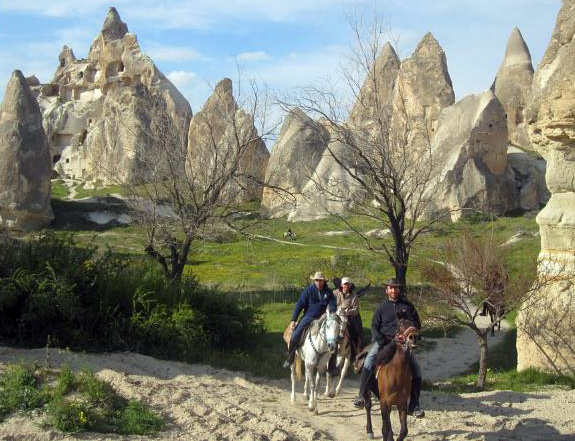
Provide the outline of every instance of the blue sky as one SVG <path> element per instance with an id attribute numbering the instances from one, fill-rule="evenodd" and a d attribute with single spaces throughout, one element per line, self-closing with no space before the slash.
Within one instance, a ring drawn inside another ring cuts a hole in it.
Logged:
<path id="1" fill-rule="evenodd" d="M 131 32 L 137 34 L 142 50 L 152 57 L 158 66 L 178 87 L 190 102 L 194 111 L 198 111 L 210 92 L 210 87 L 226 75 L 235 79 L 237 62 L 241 66 L 243 74 L 264 82 L 275 89 L 283 90 L 316 82 L 329 76 L 336 76 L 353 40 L 346 17 L 355 10 L 369 12 L 376 6 L 378 14 L 386 19 L 399 43 L 398 48 L 401 59 L 409 56 L 417 42 L 431 30 L 445 50 L 457 98 L 489 88 L 503 57 L 507 39 L 514 26 L 519 27 L 530 49 L 535 66 L 540 60 L 551 37 L 557 13 L 561 5 L 559 0 L 368 0 L 117 0 L 113 3 L 101 0 L 0 0 L 0 100 L 12 70 L 21 69 L 25 75 L 36 74 L 42 82 L 48 82 L 56 69 L 59 51 L 64 44 L 71 46 L 78 58 L 86 56 L 92 40 L 100 30 L 109 7 L 115 6 Z"/>

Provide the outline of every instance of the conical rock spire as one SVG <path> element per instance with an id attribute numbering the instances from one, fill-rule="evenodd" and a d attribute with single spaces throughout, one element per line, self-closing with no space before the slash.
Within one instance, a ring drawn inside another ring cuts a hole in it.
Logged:
<path id="1" fill-rule="evenodd" d="M 17 70 L 11 75 L 0 109 L 0 225 L 11 229 L 26 230 L 39 228 L 49 223 L 53 218 L 50 202 L 51 190 L 51 160 L 42 125 L 42 117 L 38 104 L 34 98 L 23 74 Z"/>

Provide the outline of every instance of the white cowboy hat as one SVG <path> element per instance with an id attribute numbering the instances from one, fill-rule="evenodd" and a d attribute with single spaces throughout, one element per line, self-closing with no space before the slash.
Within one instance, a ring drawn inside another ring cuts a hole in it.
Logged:
<path id="1" fill-rule="evenodd" d="M 328 280 L 324 277 L 323 273 L 318 271 L 312 276 L 310 276 L 310 279 L 313 280 L 323 280 L 325 281 Z"/>
<path id="2" fill-rule="evenodd" d="M 345 277 L 344 276 L 341 280 L 341 283 L 342 285 L 348 283 L 346 284 L 350 284 L 352 283 L 350 279 L 351 278 Z"/>

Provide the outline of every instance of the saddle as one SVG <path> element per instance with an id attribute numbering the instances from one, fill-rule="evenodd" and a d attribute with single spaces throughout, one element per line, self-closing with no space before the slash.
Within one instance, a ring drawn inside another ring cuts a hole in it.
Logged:
<path id="1" fill-rule="evenodd" d="M 316 329 L 320 327 L 328 316 L 324 313 L 321 317 L 311 322 L 303 332 L 301 336 L 300 340 L 297 345 L 300 346 L 302 342 L 306 339 L 309 333 L 312 329 Z M 283 340 L 289 348 L 289 343 L 290 343 L 293 332 L 290 325 L 288 324 L 283 333 Z"/>

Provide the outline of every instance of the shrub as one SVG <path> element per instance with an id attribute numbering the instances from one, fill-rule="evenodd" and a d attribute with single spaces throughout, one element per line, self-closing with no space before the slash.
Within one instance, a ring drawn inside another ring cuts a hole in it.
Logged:
<path id="1" fill-rule="evenodd" d="M 144 435 L 164 430 L 165 426 L 165 422 L 152 411 L 141 403 L 137 401 L 130 401 L 122 410 L 116 422 L 118 429 L 118 433 L 125 434 L 129 434 Z"/>
<path id="2" fill-rule="evenodd" d="M 41 371 L 34 365 L 19 364 L 8 366 L 0 376 L 0 418 L 17 411 L 24 412 L 36 409 L 46 411 L 45 425 L 67 433 L 75 433 L 89 431 L 144 435 L 161 430 L 165 427 L 164 421 L 144 404 L 138 401 L 129 401 L 117 394 L 112 385 L 96 376 L 90 371 L 75 373 L 68 367 L 64 366 L 58 371 L 45 369 Z"/>
<path id="3" fill-rule="evenodd" d="M 67 234 L 44 233 L 27 242 L 4 240 L 0 257 L 0 337 L 9 343 L 31 346 L 44 346 L 48 340 L 52 344 L 78 350 L 132 350 L 159 357 L 198 361 L 210 346 L 216 349 L 248 348 L 264 330 L 263 323 L 257 309 L 242 305 L 235 297 L 212 290 L 202 290 L 194 278 L 188 278 L 176 285 L 169 283 L 155 264 L 148 259 L 128 258 L 113 254 L 109 251 L 99 252 L 92 248 L 85 249 L 77 246 L 73 235 Z"/>
<path id="4" fill-rule="evenodd" d="M 0 416 L 4 416 L 15 411 L 24 412 L 30 411 L 43 405 L 47 398 L 45 391 L 40 388 L 37 378 L 35 374 L 36 367 L 22 364 L 9 365 L 0 377 Z"/>

